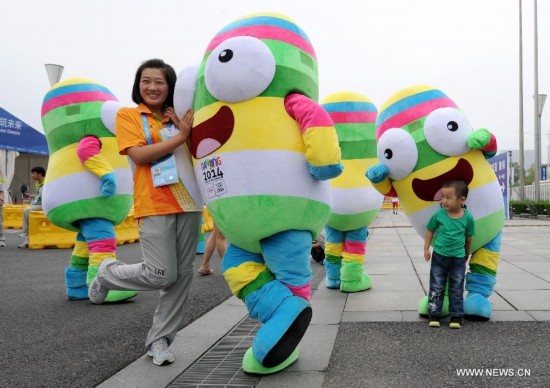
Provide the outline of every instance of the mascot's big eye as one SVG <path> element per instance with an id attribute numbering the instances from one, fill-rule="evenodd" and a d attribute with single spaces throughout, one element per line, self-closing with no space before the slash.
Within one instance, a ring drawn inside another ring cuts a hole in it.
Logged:
<path id="1" fill-rule="evenodd" d="M 469 148 L 467 144 L 467 139 L 473 130 L 466 118 L 461 112 L 454 108 L 440 108 L 430 113 L 427 117 L 424 124 L 424 133 L 427 141 L 434 150 L 443 155 L 450 156 L 457 156 L 462 155 L 468 152 Z"/>
<path id="2" fill-rule="evenodd" d="M 217 100 L 228 102 L 240 102 L 258 96 L 268 87 L 274 78 L 276 66 L 274 57 L 267 45 L 257 38 L 241 36 L 228 39 L 223 42 L 211 52 L 205 67 L 205 82 L 208 90 Z"/>
<path id="3" fill-rule="evenodd" d="M 401 180 L 411 173 L 416 165 L 418 158 L 418 150 L 414 140 L 409 133 L 399 128 L 392 128 L 385 131 L 379 139 L 377 146 L 377 156 L 381 163 L 388 167 L 390 177 L 395 180 Z"/>

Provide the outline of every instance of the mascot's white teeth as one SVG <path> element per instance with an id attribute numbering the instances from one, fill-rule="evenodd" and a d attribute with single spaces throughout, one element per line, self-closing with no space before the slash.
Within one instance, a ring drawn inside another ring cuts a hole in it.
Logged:
<path id="1" fill-rule="evenodd" d="M 206 138 L 206 139 L 201 140 L 197 148 L 197 158 L 201 158 L 213 152 L 217 149 L 221 147 L 221 143 L 218 141 L 214 139 L 210 138 Z"/>

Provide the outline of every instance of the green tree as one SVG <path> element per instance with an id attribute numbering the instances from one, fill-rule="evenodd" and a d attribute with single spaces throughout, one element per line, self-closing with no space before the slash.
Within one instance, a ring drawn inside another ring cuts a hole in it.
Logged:
<path id="1" fill-rule="evenodd" d="M 532 164 L 528 169 L 526 172 L 525 181 L 525 185 L 532 185 L 534 182 L 534 164 Z"/>

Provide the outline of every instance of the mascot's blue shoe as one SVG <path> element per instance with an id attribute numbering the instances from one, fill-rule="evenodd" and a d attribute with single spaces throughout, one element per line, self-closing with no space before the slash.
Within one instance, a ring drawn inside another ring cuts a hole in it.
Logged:
<path id="1" fill-rule="evenodd" d="M 88 299 L 88 288 L 86 282 L 87 275 L 87 271 L 85 270 L 70 266 L 65 269 L 65 277 L 66 293 L 69 300 L 79 300 Z"/>
<path id="2" fill-rule="evenodd" d="M 492 303 L 486 298 L 481 294 L 469 292 L 464 299 L 464 315 L 466 319 L 473 320 L 480 320 L 482 321 L 490 319 L 492 314 Z"/>
<path id="3" fill-rule="evenodd" d="M 273 280 L 247 296 L 245 302 L 248 308 L 250 317 L 258 319 L 263 324 L 254 338 L 252 347 L 254 357 L 264 368 L 279 368 L 292 354 L 305 333 L 312 317 L 312 310 L 309 302 L 303 298 L 293 295 L 291 291 L 279 281 Z"/>
<path id="4" fill-rule="evenodd" d="M 331 263 L 325 259 L 323 263 L 325 267 L 326 275 L 325 279 L 326 287 L 330 289 L 340 289 L 340 277 L 341 263 L 337 264 Z"/>
<path id="5" fill-rule="evenodd" d="M 468 293 L 464 300 L 464 317 L 470 320 L 489 320 L 492 313 L 492 305 L 488 298 L 492 294 L 496 280 L 494 276 L 490 275 L 470 272 L 466 274 L 465 288 L 468 292 Z"/>
<path id="6" fill-rule="evenodd" d="M 278 372 L 284 369 L 289 366 L 293 363 L 298 359 L 299 353 L 298 348 L 295 349 L 287 359 L 280 364 L 276 366 L 271 368 L 267 368 L 263 366 L 258 362 L 254 356 L 252 348 L 249 348 L 245 354 L 243 360 L 243 370 L 247 373 L 264 375 L 271 374 Z"/>

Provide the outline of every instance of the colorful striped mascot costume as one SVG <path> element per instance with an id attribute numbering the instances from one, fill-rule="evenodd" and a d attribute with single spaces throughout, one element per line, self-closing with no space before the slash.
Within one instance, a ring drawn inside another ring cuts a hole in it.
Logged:
<path id="1" fill-rule="evenodd" d="M 298 358 L 297 346 L 309 324 L 312 313 L 310 304 L 311 282 L 310 253 L 312 240 L 324 226 L 330 215 L 330 185 L 327 180 L 339 175 L 342 169 L 336 131 L 328 114 L 316 103 L 318 96 L 317 62 L 313 47 L 304 32 L 290 18 L 275 14 L 256 14 L 244 17 L 224 27 L 209 44 L 200 68 L 183 70 L 179 75 L 174 98 L 178 115 L 191 105 L 195 111 L 195 125 L 192 132 L 190 148 L 201 193 L 216 224 L 230 243 L 222 262 L 222 270 L 232 292 L 244 301 L 252 318 L 257 318 L 262 324 L 243 360 L 243 369 L 250 373 L 267 374 L 282 370 Z"/>
<path id="2" fill-rule="evenodd" d="M 57 226 L 78 232 L 70 264 L 64 272 L 68 299 L 88 299 L 88 286 L 96 276 L 100 263 L 107 258 L 116 258 L 116 239 L 114 227 L 125 219 L 133 204 L 132 185 L 132 176 L 127 159 L 119 155 L 114 130 L 114 121 L 120 104 L 114 95 L 105 87 L 87 79 L 74 78 L 55 84 L 46 94 L 42 107 L 42 121 L 50 153 L 49 165 L 44 187 L 43 208 L 48 219 Z M 110 291 L 107 300 L 111 302 L 127 299 L 136 295 L 135 291 L 114 291 Z"/>
<path id="3" fill-rule="evenodd" d="M 469 264 L 469 271 L 466 275 L 465 287 L 468 293 L 464 301 L 464 316 L 471 319 L 488 320 L 492 313 L 492 306 L 488 298 L 493 292 L 500 252 L 501 232 L 504 221 L 504 208 L 501 190 L 494 172 L 486 159 L 495 155 L 497 148 L 496 138 L 486 129 L 474 130 L 456 104 L 441 91 L 429 86 L 423 85 L 408 88 L 395 94 L 382 106 L 377 119 L 377 149 L 380 164 L 370 168 L 367 175 L 377 189 L 385 195 L 398 196 L 405 212 L 417 232 L 424 237 L 427 223 L 434 211 L 438 209 L 443 183 L 452 178 L 464 179 L 470 189 L 466 204 L 476 222 L 476 234 L 473 238 L 471 249 L 472 254 Z M 427 296 L 419 302 L 419 312 L 423 317 L 428 315 Z"/>
<path id="4" fill-rule="evenodd" d="M 378 110 L 368 97 L 354 92 L 339 92 L 324 98 L 322 105 L 334 121 L 341 150 L 344 172 L 338 177 L 331 180 L 332 196 L 332 213 L 325 229 L 325 254 L 326 284 L 327 288 L 339 289 L 344 292 L 359 292 L 371 288 L 372 282 L 370 276 L 364 272 L 364 261 L 368 233 L 367 226 L 376 218 L 383 201 L 383 196 L 375 190 L 365 175 L 368 168 L 378 163 L 376 155 L 375 124 Z"/>

